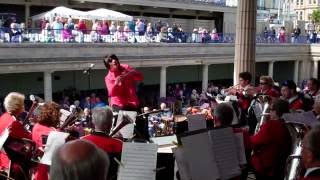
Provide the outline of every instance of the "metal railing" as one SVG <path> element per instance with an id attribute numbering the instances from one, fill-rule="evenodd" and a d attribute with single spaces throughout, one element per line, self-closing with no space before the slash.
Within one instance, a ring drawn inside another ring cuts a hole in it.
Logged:
<path id="1" fill-rule="evenodd" d="M 235 34 L 210 33 L 184 32 L 141 32 L 121 31 L 111 32 L 107 34 L 101 31 L 85 30 L 54 29 L 47 30 L 45 29 L 10 29 L 0 28 L 0 43 L 66 43 L 235 43 Z M 314 35 L 309 36 L 307 35 L 298 35 L 300 36 L 289 35 L 285 36 L 258 34 L 256 37 L 256 43 L 301 43 L 305 44 L 312 43 L 320 43 L 320 36 Z"/>

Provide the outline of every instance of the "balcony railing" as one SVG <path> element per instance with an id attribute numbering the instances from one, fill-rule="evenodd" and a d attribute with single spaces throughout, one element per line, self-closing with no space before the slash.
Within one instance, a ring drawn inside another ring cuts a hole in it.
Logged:
<path id="1" fill-rule="evenodd" d="M 209 33 L 203 32 L 199 33 L 195 32 L 133 32 L 119 31 L 108 33 L 103 33 L 102 31 L 84 30 L 52 29 L 48 30 L 44 29 L 5 29 L 1 28 L 0 31 L 0 43 L 235 43 L 235 34 Z M 256 34 L 256 43 L 302 43 L 306 44 L 309 43 L 320 43 L 320 38 L 314 34 L 310 36 L 302 35 L 299 36 L 291 35 L 282 36 L 269 34 Z"/>

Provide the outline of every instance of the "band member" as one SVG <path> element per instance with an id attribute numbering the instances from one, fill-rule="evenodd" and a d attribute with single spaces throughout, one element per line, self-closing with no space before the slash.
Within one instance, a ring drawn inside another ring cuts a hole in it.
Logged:
<path id="1" fill-rule="evenodd" d="M 89 142 L 81 140 L 75 140 L 67 143 L 57 149 L 54 154 L 52 160 L 52 164 L 50 168 L 50 180 L 85 180 L 91 179 L 98 180 L 106 180 L 108 176 L 108 171 L 110 163 L 108 155 L 100 149 L 93 144 Z"/>
<path id="2" fill-rule="evenodd" d="M 103 150 L 108 153 L 121 153 L 122 149 L 122 141 L 113 138 L 109 136 L 112 125 L 113 114 L 111 109 L 109 108 L 94 108 L 92 113 L 93 123 L 95 128 L 92 134 L 82 137 L 83 140 L 86 140 L 91 142 L 96 145 Z"/>
<path id="3" fill-rule="evenodd" d="M 4 105 L 6 112 L 0 118 L 0 134 L 2 134 L 7 128 L 9 131 L 9 137 L 20 139 L 22 138 L 31 139 L 31 133 L 25 130 L 21 122 L 18 121 L 18 117 L 23 111 L 24 113 L 24 104 L 25 96 L 22 94 L 15 92 L 11 92 L 5 97 L 4 101 Z M 3 169 L 8 169 L 9 167 L 9 160 L 6 154 L 2 151 L 0 153 L 0 168 Z"/>
<path id="4" fill-rule="evenodd" d="M 290 109 L 295 110 L 300 110 L 304 109 L 304 104 L 302 100 L 299 96 L 296 89 L 297 87 L 295 82 L 291 80 L 286 80 L 288 81 L 283 82 L 281 89 L 281 94 L 283 99 L 287 100 L 289 103 L 289 105 Z"/>
<path id="5" fill-rule="evenodd" d="M 302 160 L 306 169 L 303 180 L 316 180 L 320 179 L 320 126 L 317 126 L 309 131 L 305 136 L 303 141 L 302 152 Z"/>
<path id="6" fill-rule="evenodd" d="M 232 107 L 230 104 L 224 103 L 219 103 L 214 110 L 215 127 L 223 127 L 221 128 L 231 127 L 233 119 L 234 112 Z M 250 141 L 250 137 L 249 133 L 246 129 L 238 128 L 233 128 L 234 133 L 241 133 L 243 136 L 243 141 L 245 149 L 245 153 L 248 160 L 250 159 L 251 149 Z M 240 177 L 241 178 L 234 178 L 237 179 L 247 179 L 248 169 L 248 167 L 244 164 L 240 164 L 242 168 L 242 173 Z"/>
<path id="7" fill-rule="evenodd" d="M 250 137 L 251 142 L 253 150 L 253 154 L 251 158 L 252 165 L 254 169 L 256 176 L 256 180 L 273 179 L 278 180 L 284 179 L 285 167 L 285 163 L 287 158 L 290 153 L 291 139 L 289 132 L 285 125 L 284 121 L 280 117 L 285 113 L 289 113 L 289 105 L 287 101 L 279 99 L 273 102 L 270 107 L 270 120 L 266 121 L 266 123 L 262 125 L 258 133 Z"/>
<path id="8" fill-rule="evenodd" d="M 251 73 L 247 72 L 243 72 L 239 73 L 239 86 L 241 87 L 236 88 L 232 88 L 229 92 L 229 94 L 237 95 L 239 104 L 241 111 L 240 124 L 242 125 L 247 124 L 247 120 L 246 118 L 249 106 L 250 106 L 250 103 L 255 93 L 255 88 L 250 84 L 251 82 L 252 77 Z"/>
<path id="9" fill-rule="evenodd" d="M 307 87 L 304 91 L 304 93 L 308 94 L 309 95 L 313 98 L 316 98 L 314 97 L 320 94 L 319 87 L 319 83 L 317 79 L 313 78 L 312 78 L 308 80 L 307 83 Z"/>
<path id="10" fill-rule="evenodd" d="M 143 75 L 128 65 L 126 64 L 120 64 L 118 57 L 114 54 L 105 56 L 104 63 L 106 67 L 109 71 L 105 78 L 105 82 L 108 92 L 110 99 L 110 106 L 116 111 L 121 109 L 124 110 L 137 110 L 138 104 L 139 104 L 135 89 L 136 83 L 143 80 Z"/>
<path id="11" fill-rule="evenodd" d="M 269 76 L 261 76 L 259 82 L 260 93 L 265 94 L 263 95 L 268 95 L 270 97 L 274 98 L 278 98 L 280 95 L 278 91 L 273 88 L 274 87 L 274 83 L 273 79 Z"/>
<path id="12" fill-rule="evenodd" d="M 46 139 L 51 131 L 56 131 L 60 121 L 60 107 L 57 103 L 53 102 L 46 102 L 41 108 L 40 117 L 39 115 L 38 121 L 34 126 L 32 130 L 32 140 L 36 142 L 37 149 L 43 152 Z M 48 180 L 48 166 L 43 164 L 39 164 L 36 170 L 35 176 L 35 180 Z"/>

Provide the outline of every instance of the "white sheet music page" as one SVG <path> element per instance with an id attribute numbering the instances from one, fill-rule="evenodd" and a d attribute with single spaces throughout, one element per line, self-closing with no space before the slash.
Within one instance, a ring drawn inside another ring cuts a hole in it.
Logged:
<path id="1" fill-rule="evenodd" d="M 192 135 L 189 135 L 181 138 L 182 143 L 185 156 L 184 157 L 189 165 L 190 170 L 190 174 L 192 178 L 192 180 L 215 180 L 220 178 L 220 174 L 219 174 L 217 165 L 215 162 L 214 154 L 207 130 L 205 132 Z"/>
<path id="2" fill-rule="evenodd" d="M 177 163 L 180 176 L 180 179 L 183 180 L 189 180 L 193 179 L 191 178 L 189 165 L 186 159 L 185 158 L 186 156 L 182 147 L 174 147 L 176 148 L 172 148 L 172 150 L 174 154 L 175 159 Z"/>
<path id="3" fill-rule="evenodd" d="M 54 151 L 64 144 L 66 139 L 69 135 L 69 133 L 60 132 L 56 131 L 51 131 L 49 134 L 45 147 L 44 152 L 44 154 L 41 160 L 40 159 L 40 163 L 48 165 L 51 165 L 51 162 Z"/>
<path id="4" fill-rule="evenodd" d="M 9 130 L 6 128 L 3 132 L 0 137 L 0 151 L 2 149 L 4 144 L 8 138 L 9 136 Z"/>
<path id="5" fill-rule="evenodd" d="M 197 114 L 193 115 L 189 115 L 187 116 L 188 122 L 188 129 L 189 131 L 193 131 L 201 129 L 206 129 L 206 123 L 205 116 L 202 114 Z"/>
<path id="6" fill-rule="evenodd" d="M 117 125 L 121 123 L 123 121 L 123 117 L 125 116 L 129 118 L 132 123 L 128 124 L 122 128 L 121 128 L 119 132 L 120 132 L 123 138 L 128 139 L 132 138 L 133 137 L 134 129 L 134 124 L 136 120 L 137 112 L 133 111 L 119 111 L 117 123 Z"/>
<path id="7" fill-rule="evenodd" d="M 125 142 L 123 145 L 122 155 L 121 160 L 122 165 L 119 166 L 118 180 L 155 180 L 156 175 L 157 153 L 157 144 L 149 143 L 129 143 Z"/>
<path id="8" fill-rule="evenodd" d="M 243 133 L 239 132 L 241 133 L 234 133 L 235 140 L 237 152 L 238 160 L 239 158 L 239 163 L 240 165 L 244 165 L 248 163 L 247 162 L 245 152 L 244 142 L 243 137 Z"/>
<path id="9" fill-rule="evenodd" d="M 241 174 L 239 163 L 234 136 L 232 129 L 233 128 L 223 128 L 221 129 L 217 129 L 211 130 L 210 129 L 209 134 L 211 138 L 212 146 L 214 152 L 215 158 L 218 168 L 220 175 L 220 179 L 223 180 L 231 178 L 237 176 Z"/>

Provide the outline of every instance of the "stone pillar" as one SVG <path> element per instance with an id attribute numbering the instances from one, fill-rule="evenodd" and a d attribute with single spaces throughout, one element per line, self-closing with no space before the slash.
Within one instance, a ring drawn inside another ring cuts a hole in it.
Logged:
<path id="1" fill-rule="evenodd" d="M 274 61 L 272 61 L 268 63 L 268 76 L 272 77 L 273 79 L 273 71 L 274 67 L 273 69 L 274 65 Z"/>
<path id="2" fill-rule="evenodd" d="M 25 4 L 25 25 L 27 28 L 31 28 L 26 26 L 28 26 L 28 20 L 30 17 L 30 5 L 29 4 Z"/>
<path id="3" fill-rule="evenodd" d="M 318 79 L 318 61 L 316 60 L 314 61 L 313 62 L 313 70 L 312 77 Z"/>
<path id="4" fill-rule="evenodd" d="M 166 68 L 167 68 L 166 66 L 162 66 L 160 72 L 160 98 L 162 97 L 166 97 Z"/>
<path id="5" fill-rule="evenodd" d="M 299 62 L 300 64 L 299 60 L 296 60 L 294 63 L 294 74 L 293 79 L 295 83 L 298 83 L 299 77 Z"/>
<path id="6" fill-rule="evenodd" d="M 311 62 L 310 60 L 303 60 L 301 64 L 301 68 L 299 72 L 299 79 L 297 80 L 301 81 L 303 80 L 310 79 L 312 75 Z"/>
<path id="7" fill-rule="evenodd" d="M 208 69 L 209 65 L 208 64 L 204 64 L 206 65 L 203 65 L 202 76 L 202 90 L 207 90 L 208 86 Z"/>
<path id="8" fill-rule="evenodd" d="M 236 38 L 235 47 L 234 70 L 234 84 L 238 84 L 238 73 L 246 71 L 251 73 L 254 80 L 255 74 L 255 66 L 256 44 L 256 24 L 257 4 L 257 0 L 239 0 L 238 2 L 236 23 Z"/>
<path id="9" fill-rule="evenodd" d="M 47 71 L 45 72 L 44 73 L 44 97 L 45 101 L 52 101 L 52 72 L 48 71 Z"/>

